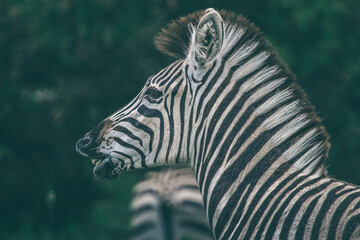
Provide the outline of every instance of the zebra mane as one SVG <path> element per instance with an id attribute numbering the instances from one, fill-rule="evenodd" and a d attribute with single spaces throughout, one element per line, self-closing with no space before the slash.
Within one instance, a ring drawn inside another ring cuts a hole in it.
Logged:
<path id="1" fill-rule="evenodd" d="M 155 44 L 158 50 L 172 57 L 180 59 L 184 59 L 188 55 L 188 51 L 193 27 L 197 26 L 202 16 L 203 16 L 206 11 L 202 10 L 190 14 L 173 21 L 166 27 L 161 29 L 161 31 L 155 38 Z M 236 14 L 232 12 L 224 10 L 220 10 L 218 11 L 225 23 L 229 26 L 237 28 L 244 27 L 249 30 L 254 34 L 255 33 L 262 35 L 257 27 L 256 27 L 251 23 L 244 17 Z"/>
<path id="2" fill-rule="evenodd" d="M 277 53 L 258 28 L 251 23 L 244 17 L 225 10 L 218 11 L 224 22 L 225 33 L 224 40 L 224 45 L 230 46 L 232 41 L 236 40 L 237 35 L 242 34 L 242 38 L 257 42 L 258 44 L 257 48 L 260 48 L 270 54 L 267 60 L 269 65 L 278 66 L 281 71 L 284 78 L 286 78 L 289 83 L 291 90 L 300 101 L 302 107 L 313 127 L 317 128 L 318 136 L 323 144 L 318 149 L 319 152 L 309 157 L 307 162 L 314 166 L 314 169 L 319 169 L 320 173 L 326 172 L 323 168 L 322 164 L 327 157 L 330 146 L 327 133 L 322 125 L 320 120 L 316 115 L 313 105 L 309 102 L 306 96 L 295 80 L 295 76 L 283 62 L 279 57 Z M 194 30 L 205 13 L 205 11 L 199 11 L 173 21 L 156 36 L 155 41 L 156 47 L 162 52 L 172 57 L 179 59 L 185 59 L 189 52 L 191 37 Z M 238 51 L 234 51 L 233 55 L 236 55 Z M 239 51 L 241 46 L 237 47 Z"/>

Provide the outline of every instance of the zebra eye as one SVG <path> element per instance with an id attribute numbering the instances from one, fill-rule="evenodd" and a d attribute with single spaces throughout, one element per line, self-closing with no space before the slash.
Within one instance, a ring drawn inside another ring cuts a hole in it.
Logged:
<path id="1" fill-rule="evenodd" d="M 148 99 L 151 103 L 152 101 L 150 100 L 155 100 L 159 99 L 162 95 L 162 92 L 156 88 L 155 87 L 151 87 L 146 90 L 145 95 L 146 99 Z"/>

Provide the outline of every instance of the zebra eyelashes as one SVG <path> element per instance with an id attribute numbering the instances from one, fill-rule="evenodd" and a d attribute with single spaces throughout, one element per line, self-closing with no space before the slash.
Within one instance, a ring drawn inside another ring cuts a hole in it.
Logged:
<path id="1" fill-rule="evenodd" d="M 163 96 L 163 92 L 159 90 L 155 87 L 149 87 L 145 92 L 143 97 L 151 103 L 158 103 L 160 102 L 160 98 Z"/>
<path id="2" fill-rule="evenodd" d="M 163 95 L 162 91 L 161 91 L 154 87 L 151 87 L 147 89 L 145 93 L 145 96 L 148 96 L 155 100 L 159 98 Z"/>

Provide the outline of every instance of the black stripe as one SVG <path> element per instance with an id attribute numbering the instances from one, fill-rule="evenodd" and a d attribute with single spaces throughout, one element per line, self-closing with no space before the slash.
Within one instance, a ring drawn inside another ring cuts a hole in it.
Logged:
<path id="1" fill-rule="evenodd" d="M 300 221 L 296 231 L 295 238 L 297 240 L 303 240 L 307 223 L 311 215 L 321 196 L 318 196 L 311 201 L 308 207 L 302 217 Z"/>
<path id="2" fill-rule="evenodd" d="M 141 139 L 133 134 L 133 133 L 126 128 L 118 125 L 119 126 L 116 126 L 113 130 L 123 133 L 129 137 L 135 140 L 139 141 L 140 146 L 143 146 L 143 143 Z"/>
<path id="3" fill-rule="evenodd" d="M 264 114 L 258 116 L 254 118 L 254 119 L 248 126 L 237 140 L 236 142 L 230 150 L 229 159 L 230 159 L 238 152 L 240 148 L 245 142 L 260 126 L 263 122 L 274 114 L 277 110 L 286 105 L 288 105 L 293 102 L 294 102 L 295 99 L 290 97 L 290 98 L 280 103 L 276 106 Z M 278 128 L 279 126 L 283 126 L 285 125 L 294 119 L 300 114 L 304 112 L 299 112 L 286 120 L 282 123 L 278 125 L 273 128 L 274 129 Z"/>
<path id="4" fill-rule="evenodd" d="M 214 85 L 217 80 L 218 80 L 220 76 L 223 71 L 226 60 L 237 50 L 237 44 L 234 44 L 236 45 L 232 48 L 230 50 L 225 56 L 222 60 L 219 68 L 214 76 L 208 85 Z M 193 117 L 195 109 L 195 104 L 191 104 L 190 117 L 189 119 L 190 121 L 188 132 L 188 141 L 187 139 L 188 145 L 187 152 L 188 156 L 187 156 L 189 160 L 190 157 L 189 152 L 191 133 L 193 131 L 192 127 Z M 209 92 L 205 90 L 204 94 L 201 96 L 200 95 L 200 99 L 201 103 L 203 101 L 203 97 L 205 97 Z M 195 99 L 199 90 L 200 90 L 200 86 L 198 86 L 195 91 L 194 96 L 191 97 Z M 238 43 L 239 44 L 244 42 L 244 38 L 241 38 Z M 185 68 L 185 69 L 187 73 L 188 68 L 188 64 Z M 196 176 L 199 174 L 195 172 Z M 189 76 L 187 76 L 187 79 L 189 79 Z M 190 84 L 192 83 L 187 83 Z"/>
<path id="5" fill-rule="evenodd" d="M 169 138 L 168 145 L 166 153 L 165 162 L 167 164 L 169 159 L 168 158 L 172 144 L 174 135 L 174 122 L 173 118 L 170 113 L 167 104 L 167 100 L 169 96 L 166 96 L 165 99 L 164 103 L 164 107 L 166 114 L 167 118 L 168 116 L 169 130 Z"/>
<path id="6" fill-rule="evenodd" d="M 167 84 L 164 90 L 164 92 L 167 92 L 172 83 L 176 81 L 174 80 L 177 80 L 181 77 L 183 73 L 182 74 L 182 70 L 181 70 L 169 80 L 166 82 Z"/>
<path id="7" fill-rule="evenodd" d="M 191 86 L 190 77 L 188 75 L 189 64 L 186 64 L 185 69 L 185 73 L 186 77 L 185 75 L 186 80 L 186 84 L 187 82 L 186 87 L 187 85 Z M 191 97 L 193 93 L 191 87 L 189 88 L 190 92 Z"/>
<path id="8" fill-rule="evenodd" d="M 160 87 L 167 83 L 168 78 L 167 77 L 170 72 L 175 68 L 176 69 L 172 72 L 176 72 L 179 69 L 182 64 L 181 65 L 181 61 L 177 62 L 176 62 L 169 66 L 169 67 L 163 75 L 159 74 L 154 80 L 154 83 L 157 83 Z M 160 79 L 160 75 L 161 75 L 161 77 Z M 176 64 L 179 63 L 178 65 Z"/>
<path id="9" fill-rule="evenodd" d="M 336 187 L 330 191 L 329 192 L 327 196 L 324 200 L 320 209 L 315 219 L 311 234 L 311 238 L 314 239 L 318 239 L 320 231 L 320 227 L 322 223 L 328 211 L 331 206 L 337 199 L 350 191 L 353 191 L 353 189 L 348 189 L 344 191 L 338 192 L 346 186 L 344 183 L 343 185 Z"/>
<path id="10" fill-rule="evenodd" d="M 122 113 L 126 111 L 131 108 L 136 109 L 141 103 L 142 102 L 137 100 L 142 96 L 142 93 L 144 89 L 142 89 L 140 93 L 132 100 L 128 104 L 111 115 L 111 118 L 114 118 L 114 121 L 116 121 L 120 119 Z"/>
<path id="11" fill-rule="evenodd" d="M 198 153 L 197 154 L 197 150 L 199 147 L 199 152 L 200 154 L 203 153 L 204 149 L 203 151 L 204 144 L 203 144 L 205 139 L 205 135 L 207 131 L 206 126 L 204 126 L 205 128 L 201 136 L 197 130 L 195 136 L 197 137 L 195 143 L 197 146 L 197 142 L 198 138 L 202 138 L 200 140 L 200 144 L 199 146 L 194 148 L 194 152 L 193 154 L 195 159 L 198 159 L 197 163 L 196 161 L 196 166 L 194 170 L 198 172 L 199 170 L 200 165 L 202 164 L 202 167 L 204 164 L 202 160 L 205 158 L 196 158 Z M 196 129 L 198 130 L 202 129 L 200 128 Z"/>
<path id="12" fill-rule="evenodd" d="M 277 169 L 267 181 L 259 190 L 250 205 L 245 215 L 242 219 L 239 225 L 239 230 L 248 222 L 250 217 L 253 212 L 255 212 L 250 222 L 246 233 L 245 238 L 246 239 L 250 238 L 252 234 L 255 230 L 256 225 L 258 224 L 266 209 L 279 191 L 283 189 L 283 188 L 288 182 L 296 177 L 301 172 L 300 170 L 296 172 L 289 175 L 289 176 L 282 180 L 280 184 L 262 201 L 260 206 L 256 208 L 256 206 L 261 198 L 271 186 L 273 184 L 292 166 L 291 163 L 285 163 Z"/>
<path id="13" fill-rule="evenodd" d="M 205 152 L 203 148 L 206 147 L 205 142 L 205 135 L 206 137 L 209 131 L 209 129 L 205 126 L 204 126 L 202 135 L 201 136 L 200 144 L 199 149 L 199 154 L 202 154 L 198 156 L 200 157 L 196 159 L 204 159 L 205 155 Z M 196 171 L 200 171 L 197 169 L 199 169 L 200 163 L 203 161 L 198 161 L 196 165 Z M 195 148 L 194 152 L 194 156 L 196 157 L 197 151 L 195 151 L 199 148 Z M 198 134 L 198 137 L 200 137 L 200 134 Z"/>
<path id="14" fill-rule="evenodd" d="M 119 138 L 115 137 L 114 139 L 117 143 L 126 148 L 133 149 L 135 151 L 140 155 L 141 159 L 141 165 L 143 168 L 147 167 L 145 160 L 145 158 L 146 158 L 144 153 L 138 148 L 124 141 Z"/>
<path id="15" fill-rule="evenodd" d="M 174 88 L 172 92 L 171 91 L 170 102 L 170 109 L 167 109 L 167 105 L 165 104 L 165 111 L 166 110 L 169 122 L 169 140 L 165 159 L 166 163 L 168 162 L 170 151 L 173 146 L 174 132 L 174 99 L 178 91 L 181 84 L 181 82 L 179 82 Z M 165 103 L 166 103 L 167 98 L 164 102 Z"/>
<path id="16" fill-rule="evenodd" d="M 176 163 L 179 163 L 180 161 L 180 154 L 182 146 L 183 139 L 184 133 L 185 112 L 185 102 L 187 94 L 187 90 L 188 88 L 186 84 L 185 87 L 185 88 L 182 94 L 180 104 L 180 112 L 179 110 L 180 116 L 180 141 L 178 149 L 178 152 L 176 158 Z M 189 160 L 189 158 L 186 159 Z"/>
<path id="17" fill-rule="evenodd" d="M 358 213 L 357 215 L 353 216 L 348 220 L 344 229 L 343 236 L 343 238 L 344 240 L 349 239 L 353 236 L 352 235 L 354 232 L 360 225 L 360 214 Z M 360 234 L 359 236 L 354 236 L 360 238 Z M 357 210 L 359 209 L 358 207 Z"/>
<path id="18" fill-rule="evenodd" d="M 308 191 L 301 195 L 291 207 L 291 208 L 287 216 L 284 220 L 283 226 L 281 227 L 280 238 L 280 239 L 284 239 L 288 238 L 288 235 L 291 227 L 295 218 L 305 201 L 309 198 L 317 194 L 318 194 L 331 184 L 329 182 L 321 185 Z"/>
<path id="19" fill-rule="evenodd" d="M 253 43 L 257 42 L 253 36 L 249 36 L 252 34 L 247 31 L 244 34 L 232 48 L 226 53 L 222 59 L 221 64 L 219 68 L 214 76 L 206 87 L 206 88 L 199 101 L 198 108 L 197 117 L 199 114 L 199 109 L 201 109 L 203 101 L 211 91 L 211 90 L 215 84 L 218 80 L 223 71 L 225 64 L 230 57 L 242 46 L 249 42 L 248 38 L 249 39 L 254 39 Z M 253 52 L 244 59 L 237 64 L 239 66 L 243 64 L 250 58 L 255 55 L 260 51 L 262 51 L 262 48 L 259 48 L 260 44 L 259 42 L 259 44 Z"/>
<path id="20" fill-rule="evenodd" d="M 156 80 L 162 75 L 163 75 L 164 72 L 169 70 L 171 68 L 177 63 L 175 62 L 173 63 L 168 66 L 164 68 L 159 72 L 153 76 L 152 76 L 148 79 L 151 81 L 147 81 L 147 82 L 145 86 L 149 86 L 151 82 L 152 83 L 156 84 Z"/>
<path id="21" fill-rule="evenodd" d="M 157 161 L 157 158 L 162 146 L 164 135 L 164 120 L 162 115 L 161 112 L 155 109 L 151 109 L 146 107 L 143 105 L 142 105 L 138 108 L 138 112 L 146 117 L 153 118 L 157 118 L 160 120 L 159 133 L 159 141 L 157 146 L 157 150 L 154 159 L 154 163 L 158 162 Z"/>
<path id="22" fill-rule="evenodd" d="M 300 188 L 304 185 L 307 186 L 308 184 L 307 182 L 303 183 L 302 182 L 306 179 L 306 176 L 296 176 L 296 177 L 293 183 L 283 191 L 281 195 L 274 201 L 270 208 L 268 212 L 263 219 L 255 237 L 255 239 L 260 239 L 261 236 L 264 232 L 266 225 L 270 219 L 271 216 L 274 212 L 276 208 L 288 193 L 292 190 L 296 188 Z M 299 187 L 298 185 L 301 183 L 302 183 Z M 300 173 L 301 173 L 301 171 L 297 172 Z"/>
<path id="23" fill-rule="evenodd" d="M 222 73 L 224 65 L 222 65 L 218 71 L 207 86 L 206 87 L 203 94 L 202 94 L 198 103 L 197 108 L 196 121 L 199 117 L 201 109 L 204 101 L 207 96 L 212 90 L 219 78 Z M 239 68 L 248 61 L 252 59 L 254 57 L 262 52 L 264 50 L 256 48 L 252 53 L 235 65 L 230 68 L 228 76 L 234 74 L 235 70 Z M 218 94 L 230 83 L 231 77 L 226 77 L 221 83 L 220 87 L 217 90 Z M 224 58 L 223 62 L 221 63 L 224 64 L 226 59 Z M 211 97 L 214 99 L 216 93 Z M 264 61 L 265 65 L 266 61 Z"/>
<path id="24" fill-rule="evenodd" d="M 268 179 L 261 187 L 258 191 L 256 195 L 248 208 L 246 213 L 239 224 L 239 228 L 242 228 L 247 222 L 254 210 L 255 213 L 250 223 L 245 236 L 245 239 L 250 239 L 251 235 L 255 229 L 255 228 L 258 223 L 258 221 L 264 213 L 270 202 L 276 195 L 291 179 L 295 179 L 298 174 L 302 172 L 302 169 L 298 169 L 296 172 L 291 174 L 287 177 L 274 189 L 271 192 L 263 201 L 259 207 L 255 208 L 261 198 L 271 186 L 273 184 L 279 180 L 293 165 L 302 156 L 314 146 L 310 145 L 301 152 L 296 156 L 290 159 L 278 167 L 274 172 Z"/>
<path id="25" fill-rule="evenodd" d="M 342 216 L 348 207 L 351 202 L 360 197 L 360 192 L 356 192 L 347 196 L 341 203 L 337 208 L 334 213 L 331 220 L 329 230 L 328 239 L 335 239 L 336 235 L 336 229 L 338 225 L 340 220 L 341 220 Z"/>
<path id="26" fill-rule="evenodd" d="M 191 134 L 193 131 L 192 126 L 193 120 L 194 108 L 194 104 L 192 104 L 191 107 L 189 121 L 188 133 L 187 138 L 187 159 L 190 159 L 190 154 L 191 138 Z M 197 177 L 197 173 L 195 171 L 195 173 Z"/>
<path id="27" fill-rule="evenodd" d="M 152 151 L 154 135 L 154 133 L 152 129 L 141 123 L 135 119 L 131 118 L 121 119 L 122 122 L 128 122 L 136 128 L 137 128 L 145 132 L 150 135 L 149 148 L 149 153 L 153 152 Z"/>
<path id="28" fill-rule="evenodd" d="M 197 209 L 198 211 L 201 210 L 199 211 L 204 211 L 204 208 L 202 203 L 192 201 L 188 200 L 186 200 L 181 202 L 181 207 L 185 208 L 187 207 L 191 207 L 192 210 Z M 205 216 L 205 211 L 204 214 Z"/>
<path id="29" fill-rule="evenodd" d="M 162 229 L 163 235 L 163 239 L 174 239 L 175 235 L 174 230 L 172 225 L 172 221 L 174 213 L 173 214 L 173 209 L 165 203 L 163 202 L 162 201 L 159 207 L 160 215 L 160 217 L 159 218 L 161 222 Z"/>
<path id="30" fill-rule="evenodd" d="M 285 209 L 289 204 L 296 194 L 306 187 L 307 187 L 314 184 L 314 185 L 318 183 L 322 178 L 316 178 L 311 180 L 299 187 L 294 190 L 287 198 L 271 220 L 271 222 L 267 232 L 265 236 L 265 239 L 270 239 L 272 238 L 274 234 L 279 221 Z M 322 184 L 320 185 L 326 185 L 326 186 L 333 182 L 333 180 L 332 180 Z"/>
<path id="31" fill-rule="evenodd" d="M 240 88 L 248 79 L 252 77 L 256 74 L 263 69 L 258 69 L 238 80 L 234 85 L 231 90 L 227 93 L 225 97 L 219 105 L 216 110 L 212 116 L 212 120 L 209 125 L 209 128 L 207 134 L 206 142 L 205 146 L 209 146 L 210 139 L 213 135 L 217 121 L 224 113 L 224 109 L 232 103 Z M 260 88 L 262 85 L 267 83 L 273 80 L 281 78 L 280 74 L 276 74 L 276 75 L 264 81 L 261 86 L 254 86 L 250 91 L 246 92 L 243 96 L 247 96 L 243 101 L 247 100 L 250 95 Z M 210 110 L 210 106 L 213 106 L 214 102 L 212 101 L 217 101 L 217 98 L 209 101 L 209 103 L 213 103 L 207 105 L 204 110 L 204 116 L 208 116 Z M 234 114 L 228 114 L 224 120 L 225 123 L 229 125 L 231 120 L 233 120 Z M 236 114 L 243 105 L 238 106 L 236 104 L 232 110 Z M 205 151 L 208 149 L 206 147 Z"/>
<path id="32" fill-rule="evenodd" d="M 205 182 L 205 189 L 206 189 L 214 175 L 224 160 L 223 160 L 226 154 L 229 150 L 229 147 L 234 140 L 236 135 L 244 125 L 253 112 L 263 103 L 269 98 L 270 98 L 272 93 L 277 90 L 273 90 L 273 91 L 257 102 L 250 105 L 232 128 L 231 132 L 227 135 L 225 140 L 222 146 L 218 146 L 219 142 L 221 141 L 224 136 L 225 132 L 228 128 L 229 124 L 224 121 L 222 126 L 219 130 L 214 139 L 214 141 L 206 158 L 204 161 L 202 171 L 199 178 L 199 185 L 202 186 L 204 180 L 205 174 L 210 158 L 213 157 L 215 150 L 221 148 L 213 164 L 210 168 L 208 175 L 207 182 Z M 261 124 L 261 118 L 266 119 L 268 114 L 263 115 L 251 124 L 245 132 L 240 137 L 236 144 L 238 145 L 245 141 L 252 132 L 256 130 L 257 126 Z M 245 95 L 235 104 L 242 106 L 246 100 L 244 100 L 250 96 Z M 232 121 L 230 115 L 237 114 L 237 110 L 229 113 L 227 117 L 229 116 L 229 120 Z M 287 121 L 274 128 L 278 129 L 289 121 Z M 247 164 L 241 164 L 242 168 L 238 168 L 239 173 Z M 204 192 L 204 198 L 206 199 L 208 193 Z M 267 136 L 269 139 L 272 135 L 268 133 Z M 264 139 L 259 139 L 265 144 Z M 239 109 L 237 106 L 232 109 Z M 282 87 L 286 88 L 286 84 Z M 274 130 L 272 134 L 276 134 Z M 222 133 L 220 136 L 220 132 Z"/>
<path id="33" fill-rule="evenodd" d="M 198 187 L 197 185 L 191 184 L 183 184 L 175 189 L 179 190 L 183 190 L 185 189 L 189 190 L 187 189 L 192 190 L 197 190 L 195 191 L 199 192 Z M 193 178 L 193 176 L 192 175 L 188 175 L 188 177 Z"/>
<path id="34" fill-rule="evenodd" d="M 235 95 L 242 84 L 247 79 L 248 75 L 243 77 L 242 81 L 238 81 L 230 92 L 226 94 L 226 96 L 216 109 L 215 113 L 211 116 L 211 120 L 208 127 L 202 136 L 200 148 L 200 153 L 204 154 L 207 150 L 209 143 L 219 119 L 222 115 L 224 110 L 233 100 Z M 210 112 L 218 98 L 223 91 L 226 86 L 220 86 L 206 105 L 204 109 L 203 118 L 199 126 L 204 126 L 204 122 L 208 117 Z M 225 77 L 224 82 L 230 82 L 233 74 L 239 66 L 233 66 L 229 71 L 228 75 Z M 199 136 L 200 131 L 204 129 L 198 128 L 195 136 Z M 206 131 L 206 144 L 203 140 Z M 220 130 L 226 131 L 228 128 L 220 128 Z M 235 106 L 232 110 L 238 110 Z M 228 114 L 225 119 L 230 115 Z M 204 145 L 205 145 L 205 149 L 203 150 Z M 224 120 L 224 122 L 226 123 L 226 120 Z M 199 166 L 200 161 L 198 161 Z M 233 91 L 233 89 L 237 89 Z"/>
<path id="35" fill-rule="evenodd" d="M 233 229 L 237 225 L 237 221 L 234 219 L 240 219 L 243 209 L 250 194 L 256 185 L 258 180 L 277 159 L 299 138 L 307 132 L 303 132 L 302 134 L 298 134 L 295 138 L 290 138 L 272 149 L 265 155 L 245 178 L 243 182 L 240 184 L 227 203 L 219 218 L 221 217 L 234 206 L 238 200 L 242 196 L 242 201 L 238 211 L 235 215 L 229 227 L 228 234 L 231 234 L 230 229 Z M 254 156 L 262 147 L 282 126 L 282 124 L 271 130 L 266 131 L 260 135 L 250 144 L 233 164 L 231 168 L 228 168 L 219 180 L 222 183 L 229 183 L 235 181 L 232 179 L 237 178 L 237 174 L 249 163 Z M 222 199 L 215 196 L 211 207 L 209 206 L 209 219 L 212 215 L 211 210 L 215 210 L 217 203 Z M 219 188 L 213 190 L 219 192 L 219 195 L 223 195 L 229 187 L 225 185 L 221 189 Z M 222 224 L 217 223 L 215 230 L 215 233 L 223 228 L 224 221 Z M 242 195 L 248 185 L 250 186 L 245 196 Z"/>
<path id="36" fill-rule="evenodd" d="M 124 157 L 129 159 L 131 164 L 130 169 L 134 169 L 134 162 L 132 157 L 131 156 L 121 152 L 114 150 L 113 152 L 122 156 L 124 156 Z"/>
<path id="37" fill-rule="evenodd" d="M 254 198 L 254 200 L 258 200 L 252 202 L 247 211 L 246 215 L 241 221 L 245 221 L 245 225 L 249 220 L 248 216 L 250 216 L 254 211 L 255 213 L 250 222 L 244 239 L 249 239 L 254 231 L 256 226 L 264 213 L 266 209 L 279 191 L 282 190 L 285 185 L 292 179 L 298 175 L 301 172 L 299 171 L 291 174 L 280 182 L 278 186 L 270 192 L 268 196 L 264 200 L 258 208 L 255 208 L 261 197 L 271 185 L 275 183 L 276 179 L 279 179 L 287 170 L 292 165 L 286 163 L 279 167 L 272 175 L 264 185 L 263 185 Z M 243 226 L 240 221 L 240 225 Z"/>
<path id="38" fill-rule="evenodd" d="M 179 70 L 182 65 L 182 64 L 181 60 L 178 65 L 177 65 L 175 69 L 172 73 L 171 75 L 168 75 L 170 71 L 167 71 L 166 74 L 165 74 L 160 78 L 162 79 L 159 79 L 158 83 L 160 87 L 164 85 L 170 83 L 168 82 L 172 82 L 182 74 L 182 70 L 180 70 L 175 76 L 174 73 L 175 73 Z M 173 76 L 170 80 L 169 79 L 170 76 Z M 165 89 L 165 93 L 167 90 L 168 89 Z M 162 80 L 161 82 L 159 81 Z"/>
<path id="39" fill-rule="evenodd" d="M 359 209 L 360 209 L 360 200 L 349 213 L 350 214 L 351 214 L 355 211 Z"/>
<path id="40" fill-rule="evenodd" d="M 133 213 L 133 217 L 137 217 L 135 216 L 145 214 L 147 213 L 145 212 L 154 211 L 154 206 L 149 204 L 145 205 L 144 205 L 135 209 L 134 211 L 133 209 L 132 215 Z"/>
<path id="41" fill-rule="evenodd" d="M 215 136 L 214 141 L 210 148 L 209 152 L 204 161 L 203 169 L 206 169 L 210 159 L 213 155 L 216 150 L 220 149 L 218 156 L 219 161 L 213 164 L 217 166 L 211 166 L 211 170 L 209 171 L 209 175 L 208 179 L 212 179 L 212 175 L 216 172 L 223 160 L 227 151 L 229 151 L 228 147 L 229 147 L 234 140 L 235 136 L 241 129 L 254 111 L 273 95 L 277 91 L 288 88 L 285 81 L 278 89 L 275 89 L 256 102 L 250 105 L 242 115 L 232 127 L 232 129 L 228 135 L 227 135 L 223 145 L 218 147 L 219 142 L 225 137 L 225 133 L 228 129 L 228 127 L 232 124 L 234 119 L 238 112 L 244 105 L 246 101 L 253 93 L 256 89 L 250 91 L 243 95 L 233 107 L 227 115 L 222 123 L 222 124 Z M 247 135 L 243 134 L 238 141 L 237 144 L 238 145 L 243 142 L 247 139 Z M 204 176 L 205 170 L 200 175 L 199 184 L 201 187 L 204 180 Z M 259 125 L 261 120 L 259 119 L 256 124 Z M 267 114 L 261 117 L 266 119 Z M 249 133 L 249 131 L 246 132 Z"/>

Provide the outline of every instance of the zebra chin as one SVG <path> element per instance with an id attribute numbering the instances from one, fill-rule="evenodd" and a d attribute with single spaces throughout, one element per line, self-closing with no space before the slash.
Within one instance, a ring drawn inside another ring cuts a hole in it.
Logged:
<path id="1" fill-rule="evenodd" d="M 101 159 L 92 159 L 92 161 L 95 166 L 93 170 L 94 175 L 99 177 L 110 178 L 115 178 L 119 176 L 122 171 L 126 171 L 127 167 L 124 162 L 120 159 L 119 159 L 108 157 Z"/>

